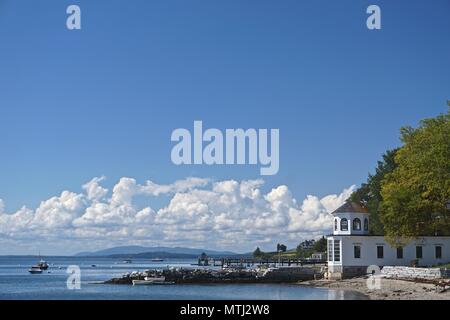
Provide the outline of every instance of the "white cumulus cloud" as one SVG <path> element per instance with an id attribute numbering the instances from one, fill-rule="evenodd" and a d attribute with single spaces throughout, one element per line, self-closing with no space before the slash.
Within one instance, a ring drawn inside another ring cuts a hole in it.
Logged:
<path id="1" fill-rule="evenodd" d="M 168 184 L 159 184 L 149 180 L 140 185 L 134 178 L 122 177 L 110 191 L 101 185 L 106 177 L 96 177 L 82 186 L 82 193 L 63 191 L 60 195 L 44 200 L 35 210 L 24 207 L 12 213 L 5 212 L 3 202 L 0 198 L 0 239 L 26 242 L 31 238 L 50 247 L 56 238 L 60 247 L 66 241 L 72 249 L 74 241 L 80 242 L 80 251 L 86 246 L 91 248 L 94 243 L 103 246 L 130 243 L 148 245 L 178 245 L 230 249 L 238 251 L 250 250 L 257 246 L 271 246 L 279 241 L 294 245 L 304 239 L 318 236 L 331 232 L 332 220 L 330 212 L 342 204 L 355 189 L 354 185 L 338 194 L 328 195 L 322 198 L 309 195 L 299 203 L 286 185 L 277 186 L 265 193 L 262 189 L 265 184 L 263 180 L 228 180 L 212 182 L 208 179 L 198 178 L 188 178 Z M 148 198 L 147 204 L 163 195 L 168 203 L 157 208 L 137 204 L 134 200 L 136 196 Z"/>
<path id="2" fill-rule="evenodd" d="M 82 187 L 83 189 L 86 193 L 88 199 L 93 201 L 97 201 L 101 200 L 107 195 L 108 191 L 109 190 L 105 188 L 100 185 L 101 184 L 99 183 L 106 179 L 103 175 L 102 177 L 96 177 L 87 183 Z"/>

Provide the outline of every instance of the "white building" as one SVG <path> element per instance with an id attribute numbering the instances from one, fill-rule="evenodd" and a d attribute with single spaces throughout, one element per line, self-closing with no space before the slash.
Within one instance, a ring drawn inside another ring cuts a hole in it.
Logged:
<path id="1" fill-rule="evenodd" d="M 349 277 L 366 274 L 368 267 L 374 265 L 381 268 L 386 265 L 393 266 L 409 266 L 413 264 L 418 264 L 418 266 L 431 266 L 450 262 L 450 237 L 433 236 L 421 237 L 414 240 L 402 247 L 393 247 L 385 240 L 383 236 L 373 236 L 369 235 L 369 215 L 367 210 L 358 204 L 350 202 L 346 202 L 345 204 L 333 212 L 334 217 L 333 226 L 333 235 L 327 237 L 327 242 L 328 278 L 340 278 Z"/>
<path id="2" fill-rule="evenodd" d="M 320 260 L 322 261 L 326 259 L 326 253 L 318 252 L 316 252 L 312 254 L 311 257 L 312 260 Z"/>

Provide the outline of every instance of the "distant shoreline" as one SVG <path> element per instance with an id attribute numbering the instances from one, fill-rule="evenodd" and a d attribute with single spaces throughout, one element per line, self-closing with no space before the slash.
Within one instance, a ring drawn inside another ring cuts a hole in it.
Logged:
<path id="1" fill-rule="evenodd" d="M 146 260 L 155 258 L 172 259 L 190 259 L 197 260 L 200 256 L 195 254 L 190 254 L 159 252 L 147 252 L 149 253 L 135 254 L 123 254 L 101 255 L 36 255 L 0 255 L 0 258 L 39 258 L 39 257 L 48 259 L 55 258 L 93 259 L 127 259 Z M 223 255 L 210 255 L 209 258 L 234 257 L 247 257 L 247 255 L 241 254 L 236 254 L 234 255 L 225 256 Z"/>

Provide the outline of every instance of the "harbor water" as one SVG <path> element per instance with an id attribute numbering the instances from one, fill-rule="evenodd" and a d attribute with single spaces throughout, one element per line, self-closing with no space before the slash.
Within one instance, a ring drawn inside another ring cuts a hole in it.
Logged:
<path id="1" fill-rule="evenodd" d="M 185 284 L 181 285 L 151 286 L 112 285 L 99 284 L 101 282 L 134 271 L 143 271 L 147 269 L 174 267 L 181 268 L 192 268 L 196 260 L 167 259 L 160 262 L 153 262 L 149 260 L 133 260 L 129 264 L 120 259 L 89 257 L 45 257 L 50 267 L 41 274 L 28 274 L 28 269 L 38 261 L 38 257 L 2 256 L 0 260 L 0 299 L 4 300 L 13 299 L 21 299 L 32 300 L 37 299 L 50 300 L 54 299 L 63 300 L 109 300 L 113 299 L 142 300 L 261 300 L 332 300 L 366 299 L 364 295 L 353 292 L 320 288 L 310 288 L 292 284 L 219 284 L 211 285 L 205 284 L 197 285 Z M 68 289 L 67 282 L 68 277 L 67 268 L 74 265 L 79 267 L 81 271 L 81 289 Z"/>

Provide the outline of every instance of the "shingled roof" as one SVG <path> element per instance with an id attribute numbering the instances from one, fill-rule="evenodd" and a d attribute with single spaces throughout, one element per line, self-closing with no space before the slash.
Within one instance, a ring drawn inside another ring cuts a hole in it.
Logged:
<path id="1" fill-rule="evenodd" d="M 339 208 L 332 212 L 332 214 L 339 213 L 368 213 L 368 210 L 357 203 L 349 201 L 347 201 L 341 206 Z"/>

